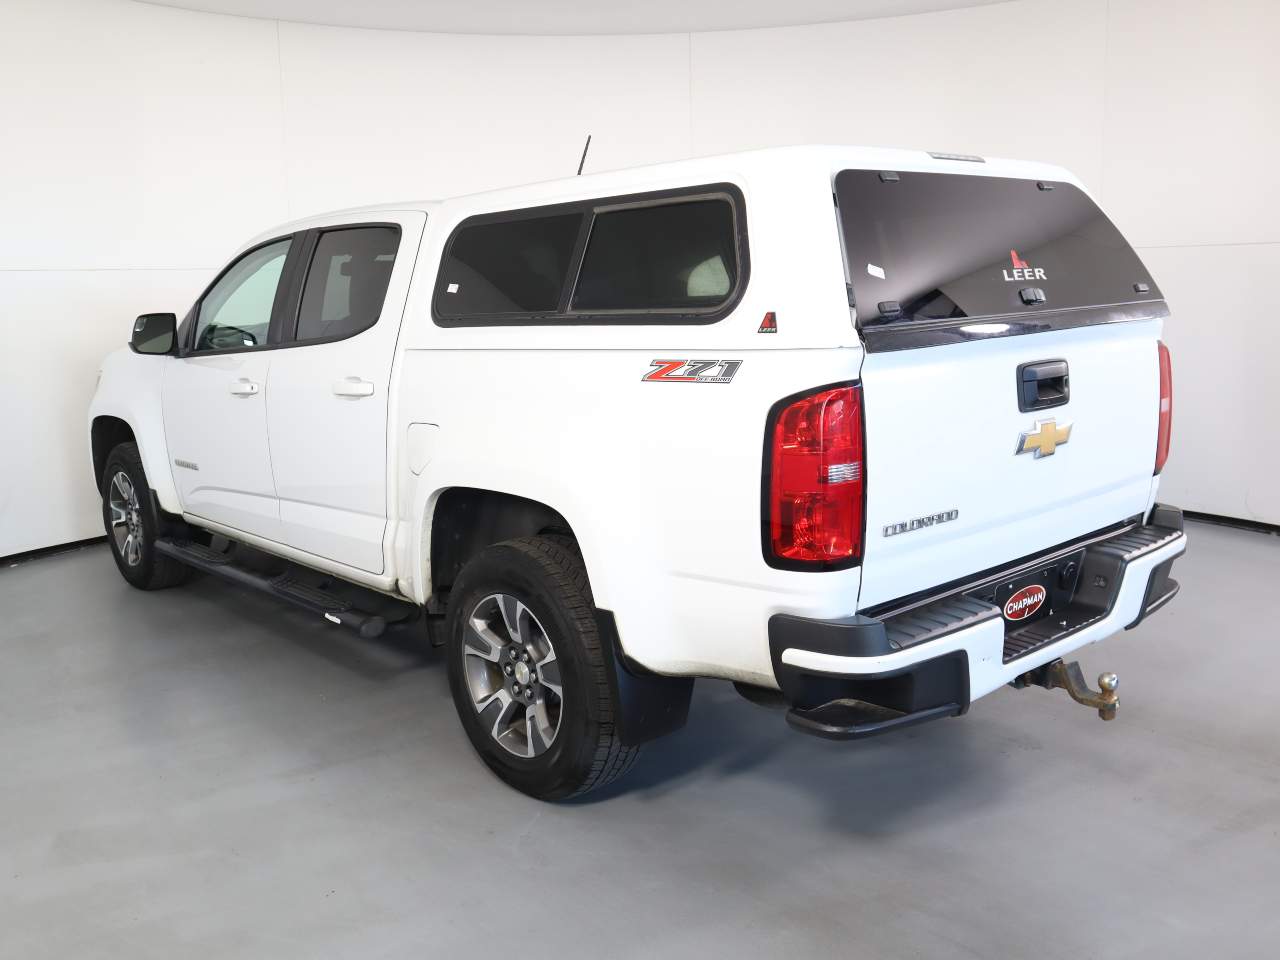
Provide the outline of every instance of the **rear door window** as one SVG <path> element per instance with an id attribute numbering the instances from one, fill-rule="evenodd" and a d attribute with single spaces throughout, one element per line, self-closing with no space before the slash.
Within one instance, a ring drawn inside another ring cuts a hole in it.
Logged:
<path id="1" fill-rule="evenodd" d="M 296 341 L 334 340 L 352 336 L 375 325 L 381 313 L 399 243 L 400 230 L 396 226 L 375 225 L 325 230 L 319 235 L 308 271 L 299 309 Z"/>
<path id="2" fill-rule="evenodd" d="M 694 311 L 715 309 L 725 302 L 738 281 L 733 209 L 726 199 L 708 199 L 601 211 L 595 216 L 572 303 L 575 312 L 641 311 Z"/>
<path id="3" fill-rule="evenodd" d="M 1068 183 L 954 174 L 844 170 L 836 176 L 835 186 L 848 270 L 860 323 L 893 322 L 893 304 L 901 311 L 900 321 L 999 316 L 1160 300 L 1161 295 L 1137 255 L 1110 220 L 1084 192 Z"/>
<path id="4" fill-rule="evenodd" d="M 529 315 L 553 313 L 558 309 L 567 282 L 570 264 L 584 217 L 582 211 L 563 214 L 474 223 L 462 227 L 452 239 L 442 264 L 436 296 L 437 315 L 458 319 L 480 316 Z"/>

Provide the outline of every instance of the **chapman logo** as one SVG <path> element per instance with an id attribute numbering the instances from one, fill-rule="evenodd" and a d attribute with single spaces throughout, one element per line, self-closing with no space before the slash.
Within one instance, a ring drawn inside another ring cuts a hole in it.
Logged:
<path id="1" fill-rule="evenodd" d="M 1004 606 L 1003 610 L 1005 618 L 1012 621 L 1020 621 L 1028 618 L 1037 612 L 1044 603 L 1046 596 L 1046 590 L 1044 586 L 1037 584 L 1032 584 L 1017 591 L 1011 596 Z"/>
<path id="2" fill-rule="evenodd" d="M 1019 257 L 1017 251 L 1010 249 L 1010 256 L 1012 268 L 1004 268 L 1003 275 L 1005 282 L 1019 282 L 1031 280 L 1043 280 L 1047 279 L 1043 268 L 1030 267 L 1026 261 Z"/>

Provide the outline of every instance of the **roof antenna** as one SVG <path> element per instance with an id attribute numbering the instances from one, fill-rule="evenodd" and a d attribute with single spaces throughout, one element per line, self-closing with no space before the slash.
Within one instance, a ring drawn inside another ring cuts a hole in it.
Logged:
<path id="1" fill-rule="evenodd" d="M 582 174 L 583 169 L 591 141 L 591 134 L 587 136 L 577 172 L 579 176 Z"/>

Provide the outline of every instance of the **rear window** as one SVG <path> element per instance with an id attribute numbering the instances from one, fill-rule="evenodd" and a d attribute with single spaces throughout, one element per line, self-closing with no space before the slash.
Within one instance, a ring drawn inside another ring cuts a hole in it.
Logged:
<path id="1" fill-rule="evenodd" d="M 998 316 L 1159 300 L 1161 295 L 1136 253 L 1091 199 L 1072 184 L 969 175 L 845 170 L 837 175 L 835 183 L 850 282 L 862 324 Z"/>
<path id="2" fill-rule="evenodd" d="M 443 326 L 537 323 L 708 323 L 727 315 L 741 295 L 748 272 L 745 223 L 740 190 L 730 184 L 720 184 L 630 196 L 603 198 L 474 217 L 460 223 L 445 247 L 433 301 L 434 319 Z"/>

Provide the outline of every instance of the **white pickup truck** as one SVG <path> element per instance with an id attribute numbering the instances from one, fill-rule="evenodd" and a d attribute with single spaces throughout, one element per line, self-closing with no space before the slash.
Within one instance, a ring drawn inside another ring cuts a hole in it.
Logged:
<path id="1" fill-rule="evenodd" d="M 508 784 L 540 798 L 567 798 L 611 781 L 630 766 L 640 745 L 685 723 L 694 677 L 731 679 L 749 699 L 782 703 L 794 728 L 831 738 L 857 738 L 961 713 L 1003 684 L 1059 686 L 1109 720 L 1118 702 L 1111 674 L 1093 691 L 1065 655 L 1139 622 L 1178 591 L 1169 569 L 1185 548 L 1181 511 L 1155 502 L 1170 435 L 1171 377 L 1160 329 L 1168 307 L 1140 259 L 1071 173 L 1048 165 L 909 151 L 799 146 L 664 164 L 446 200 L 355 209 L 290 223 L 250 241 L 213 280 L 181 322 L 171 313 L 138 317 L 130 346 L 107 357 L 89 416 L 92 463 L 109 541 L 124 579 L 145 590 L 178 584 L 194 569 L 235 579 L 372 638 L 390 622 L 424 619 L 433 642 L 445 645 L 456 711 L 480 756 Z"/>

